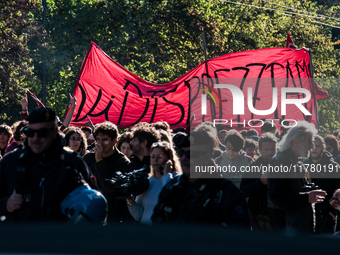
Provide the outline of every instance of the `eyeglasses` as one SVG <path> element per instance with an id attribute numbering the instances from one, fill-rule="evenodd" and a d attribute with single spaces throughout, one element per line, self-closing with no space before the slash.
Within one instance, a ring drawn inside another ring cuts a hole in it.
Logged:
<path id="1" fill-rule="evenodd" d="M 177 153 L 180 158 L 184 155 L 189 159 L 190 159 L 190 150 L 185 151 L 181 149 L 179 149 L 178 148 Z"/>
<path id="2" fill-rule="evenodd" d="M 165 146 L 169 148 L 171 148 L 171 147 L 170 143 L 166 142 L 156 142 L 154 143 L 153 143 L 151 147 L 155 147 L 159 145 Z"/>
<path id="3" fill-rule="evenodd" d="M 54 127 L 47 129 L 49 128 L 42 128 L 37 130 L 28 128 L 27 126 L 24 130 L 24 134 L 28 137 L 33 137 L 37 132 L 37 134 L 40 138 L 47 137 L 49 134 L 54 128 Z"/>

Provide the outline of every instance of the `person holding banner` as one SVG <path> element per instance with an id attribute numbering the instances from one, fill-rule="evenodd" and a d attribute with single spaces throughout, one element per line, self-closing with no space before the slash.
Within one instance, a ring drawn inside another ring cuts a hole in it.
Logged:
<path id="1" fill-rule="evenodd" d="M 70 99 L 70 105 L 71 105 L 70 109 L 61 125 L 59 129 L 62 131 L 69 126 L 70 123 L 74 112 L 75 110 L 77 99 L 70 94 L 69 93 Z M 25 121 L 28 116 L 28 102 L 27 93 L 24 98 L 21 99 L 21 102 L 22 110 L 20 113 L 21 119 Z M 45 106 L 33 93 L 28 90 L 27 91 L 32 97 L 36 102 L 40 109 L 41 108 L 45 108 Z"/>

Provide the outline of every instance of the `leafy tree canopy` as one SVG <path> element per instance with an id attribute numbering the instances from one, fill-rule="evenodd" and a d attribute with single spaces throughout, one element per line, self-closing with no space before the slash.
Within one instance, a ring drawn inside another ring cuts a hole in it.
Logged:
<path id="1" fill-rule="evenodd" d="M 68 102 L 68 95 L 74 88 L 81 64 L 92 40 L 99 45 L 109 56 L 138 76 L 154 83 L 166 83 L 186 73 L 204 60 L 201 33 L 206 35 L 208 59 L 229 53 L 271 47 L 284 47 L 287 33 L 291 33 L 295 44 L 299 47 L 311 48 L 313 52 L 314 76 L 320 78 L 339 78 L 339 50 L 334 50 L 331 38 L 331 28 L 320 23 L 336 25 L 339 20 L 339 6 L 322 5 L 316 1 L 279 0 L 265 1 L 239 1 L 242 5 L 220 0 L 123 0 L 74 0 L 64 1 L 48 0 L 46 31 L 48 48 L 46 52 L 47 68 L 47 105 L 56 109 L 59 116 L 63 116 Z M 32 62 L 27 62 L 35 80 L 33 83 L 19 84 L 15 87 L 40 87 L 43 53 L 42 48 L 37 46 L 38 41 L 33 44 L 23 43 L 23 47 L 29 47 L 30 51 L 26 57 Z M 331 100 L 319 100 L 321 132 L 328 132 L 339 127 L 339 112 L 334 109 L 334 103 L 330 104 Z M 42 24 L 42 7 L 37 3 L 36 11 L 31 16 L 31 22 Z M 339 97 L 339 93 L 335 88 L 332 96 Z M 329 115 L 326 111 L 334 111 L 334 115 Z M 333 83 L 328 85 L 333 93 Z M 295 9 L 286 9 L 285 5 Z"/>

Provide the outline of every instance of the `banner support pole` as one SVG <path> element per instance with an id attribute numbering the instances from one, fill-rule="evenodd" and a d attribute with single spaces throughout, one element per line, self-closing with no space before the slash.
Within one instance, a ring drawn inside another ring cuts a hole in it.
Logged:
<path id="1" fill-rule="evenodd" d="M 205 34 L 206 33 L 202 32 L 202 37 L 203 45 L 203 49 L 204 53 L 205 61 L 207 61 L 207 57 L 206 46 Z"/>
<path id="2" fill-rule="evenodd" d="M 312 60 L 312 51 L 309 47 L 310 64 L 310 67 L 312 83 L 314 95 L 314 104 L 316 119 L 316 127 L 319 133 L 319 124 L 318 107 L 316 97 L 316 84 L 314 80 L 314 76 Z"/>

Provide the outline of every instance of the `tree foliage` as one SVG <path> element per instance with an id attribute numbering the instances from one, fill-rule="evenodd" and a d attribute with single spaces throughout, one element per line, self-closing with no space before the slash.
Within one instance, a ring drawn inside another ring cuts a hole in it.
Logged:
<path id="1" fill-rule="evenodd" d="M 189 71 L 203 61 L 202 32 L 206 35 L 208 59 L 229 53 L 271 47 L 284 47 L 287 33 L 291 32 L 295 45 L 312 49 L 315 78 L 339 78 L 339 51 L 333 49 L 331 38 L 331 28 L 314 22 L 336 25 L 337 20 L 325 17 L 339 18 L 339 6 L 324 6 L 315 1 L 280 0 L 272 1 L 240 1 L 243 5 L 232 4 L 221 0 L 123 0 L 74 0 L 64 1 L 48 0 L 47 23 L 47 88 L 48 92 L 47 105 L 56 109 L 59 116 L 63 116 L 68 102 L 68 95 L 74 88 L 83 59 L 92 40 L 102 48 L 108 55 L 129 70 L 142 78 L 155 83 L 165 83 L 175 79 Z M 339 114 L 330 100 L 323 100 L 319 102 L 320 112 L 320 126 L 330 125 L 321 131 L 327 132 L 338 127 Z M 33 61 L 29 66 L 34 73 L 35 87 L 40 85 L 42 53 L 40 48 L 30 43 L 30 57 Z M 32 19 L 42 25 L 42 10 L 38 7 Z M 337 96 L 338 90 L 334 89 L 335 84 L 331 83 L 329 89 Z M 326 114 L 330 110 L 335 111 L 333 115 Z M 288 6 L 296 9 L 288 9 L 282 6 Z M 324 16 L 315 18 L 315 14 Z"/>
<path id="2" fill-rule="evenodd" d="M 28 45 L 29 41 L 40 41 L 42 36 L 40 28 L 36 26 L 32 15 L 32 11 L 36 7 L 28 2 L 23 3 L 22 1 L 1 1 L 0 8 L 0 36 L 1 40 L 0 45 L 0 114 L 0 118 L 3 122 L 5 120 L 10 123 L 13 121 L 13 116 L 17 116 L 20 109 L 18 103 L 23 94 L 22 89 L 32 84 L 37 80 L 33 73 L 33 69 L 32 60 L 29 55 L 30 49 L 29 51 Z"/>

